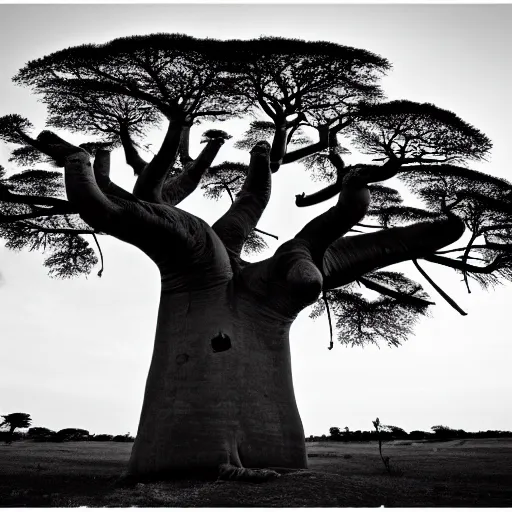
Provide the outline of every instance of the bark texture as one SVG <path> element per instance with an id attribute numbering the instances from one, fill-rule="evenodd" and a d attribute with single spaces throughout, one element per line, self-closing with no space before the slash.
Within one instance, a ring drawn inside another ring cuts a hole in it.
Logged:
<path id="1" fill-rule="evenodd" d="M 260 304 L 232 281 L 210 289 L 187 293 L 162 292 L 153 357 L 147 383 L 139 428 L 129 465 L 130 475 L 144 475 L 206 471 L 215 474 L 222 463 L 247 468 L 265 468 L 276 466 L 303 468 L 307 466 L 303 430 L 295 399 L 293 388 L 288 334 L 292 320 L 276 314 Z"/>

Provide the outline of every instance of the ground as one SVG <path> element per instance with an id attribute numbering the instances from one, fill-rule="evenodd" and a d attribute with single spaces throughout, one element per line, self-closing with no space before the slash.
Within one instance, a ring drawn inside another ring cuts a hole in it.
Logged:
<path id="1" fill-rule="evenodd" d="M 273 481 L 261 484 L 237 482 L 210 482 L 188 480 L 139 484 L 133 487 L 119 487 L 117 479 L 127 465 L 132 443 L 100 442 L 38 443 L 27 441 L 16 442 L 11 445 L 0 445 L 0 507 L 73 507 L 78 506 L 101 507 L 105 506 L 140 507 L 253 507 L 344 507 L 357 506 L 458 507 L 512 507 L 512 439 L 484 439 L 480 440 L 463 440 L 429 443 L 397 441 L 383 444 L 383 454 L 389 456 L 396 473 L 392 475 L 386 473 L 375 442 L 363 443 L 308 443 L 309 470 L 286 474 Z"/>

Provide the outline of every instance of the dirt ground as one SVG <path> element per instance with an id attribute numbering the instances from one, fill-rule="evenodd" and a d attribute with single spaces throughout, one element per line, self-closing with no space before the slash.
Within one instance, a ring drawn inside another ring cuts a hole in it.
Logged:
<path id="1" fill-rule="evenodd" d="M 139 484 L 132 487 L 120 487 L 116 482 L 126 466 L 132 443 L 97 442 L 41 443 L 26 441 L 0 446 L 0 507 L 7 507 L 120 507 L 274 507 L 372 507 L 380 505 L 398 507 L 512 507 L 512 439 L 485 439 L 481 440 L 462 440 L 433 443 L 397 442 L 384 444 L 382 453 L 390 457 L 394 474 L 387 474 L 379 457 L 377 443 L 308 443 L 309 470 L 283 475 L 276 480 L 261 484 L 252 483 L 188 480 Z"/>

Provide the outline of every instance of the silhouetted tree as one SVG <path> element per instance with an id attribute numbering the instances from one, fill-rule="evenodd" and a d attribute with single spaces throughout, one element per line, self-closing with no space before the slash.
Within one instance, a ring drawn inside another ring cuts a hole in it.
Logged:
<path id="1" fill-rule="evenodd" d="M 112 440 L 116 442 L 133 442 L 134 440 L 133 436 L 132 436 L 128 433 L 124 435 L 118 435 L 114 436 Z"/>
<path id="2" fill-rule="evenodd" d="M 382 433 L 387 431 L 387 427 L 381 424 L 379 418 L 376 418 L 376 420 L 372 421 L 374 427 L 377 435 L 378 441 L 379 453 L 382 461 L 388 473 L 391 473 L 390 456 L 383 456 L 382 451 L 382 444 L 383 440 L 382 437 Z"/>
<path id="3" fill-rule="evenodd" d="M 411 439 L 416 440 L 426 439 L 432 435 L 429 432 L 414 430 L 410 432 L 408 437 Z"/>
<path id="4" fill-rule="evenodd" d="M 58 442 L 77 441 L 85 441 L 89 439 L 89 433 L 86 429 L 70 428 L 66 428 L 58 431 L 53 439 Z"/>
<path id="5" fill-rule="evenodd" d="M 30 414 L 18 412 L 0 416 L 4 419 L 1 424 L 0 422 L 0 427 L 6 427 L 8 430 L 8 434 L 5 441 L 8 445 L 12 442 L 13 436 L 15 429 L 20 428 L 25 428 L 29 427 L 32 421 Z"/>
<path id="6" fill-rule="evenodd" d="M 99 434 L 91 437 L 90 438 L 91 441 L 97 441 L 101 442 L 112 441 L 114 436 L 113 435 L 105 434 Z"/>
<path id="7" fill-rule="evenodd" d="M 28 429 L 27 434 L 27 439 L 32 439 L 39 442 L 52 440 L 56 434 L 56 432 L 45 427 L 33 427 Z"/>
<path id="8" fill-rule="evenodd" d="M 342 432 L 341 431 L 338 427 L 331 427 L 329 430 L 331 440 L 336 441 L 342 440 L 343 436 Z"/>
<path id="9" fill-rule="evenodd" d="M 403 429 L 399 427 L 391 425 L 387 425 L 386 427 L 392 438 L 397 439 L 403 439 L 407 437 L 408 436 L 407 432 Z"/>
<path id="10" fill-rule="evenodd" d="M 430 428 L 434 432 L 435 436 L 435 437 L 445 439 L 445 438 L 456 437 L 457 435 L 457 431 L 446 426 L 441 425 L 437 425 Z"/>
<path id="11" fill-rule="evenodd" d="M 67 277 L 91 271 L 98 261 L 89 239 L 105 233 L 140 248 L 160 269 L 162 287 L 155 345 L 137 437 L 129 464 L 129 473 L 135 477 L 189 470 L 215 470 L 222 463 L 251 468 L 307 466 L 304 435 L 293 392 L 288 335 L 292 323 L 301 310 L 314 303 L 312 316 L 333 312 L 341 343 L 357 345 L 382 341 L 395 346 L 405 340 L 415 321 L 432 304 L 420 285 L 399 272 L 380 269 L 412 259 L 423 277 L 432 282 L 416 260 L 420 259 L 450 267 L 485 284 L 511 278 L 511 184 L 465 167 L 467 162 L 485 157 L 492 144 L 482 133 L 452 113 L 430 104 L 401 101 L 384 102 L 378 79 L 391 68 L 386 59 L 366 51 L 329 43 L 266 38 L 244 41 L 213 41 L 178 35 L 158 34 L 117 39 L 106 44 L 72 47 L 28 63 L 15 77 L 16 83 L 30 87 L 46 103 L 52 127 L 78 132 L 88 139 L 76 147 L 48 130 L 33 138 L 31 122 L 14 113 L 0 118 L 0 136 L 14 147 L 12 161 L 38 167 L 0 178 L 1 235 L 10 249 L 45 249 L 51 253 L 44 263 L 52 276 Z M 297 196 L 296 203 L 300 208 L 337 196 L 336 204 L 306 224 L 292 239 L 280 244 L 272 256 L 253 264 L 243 259 L 241 251 L 260 250 L 267 244 L 256 226 L 270 199 L 272 174 L 290 162 L 301 162 L 315 176 L 329 183 L 314 194 Z M 211 165 L 229 135 L 220 129 L 204 131 L 204 148 L 196 158 L 190 154 L 190 132 L 203 122 L 242 116 L 257 116 L 236 144 L 249 150 L 249 164 L 234 162 Z M 210 197 L 230 196 L 231 207 L 212 226 L 176 206 L 199 187 Z M 120 146 L 137 179 L 132 193 L 121 188 L 110 180 L 110 151 Z M 423 201 L 420 207 L 405 206 L 397 190 L 379 183 L 397 177 Z M 166 124 L 163 143 L 146 159 L 147 133 L 160 121 Z M 347 163 L 347 146 L 372 156 L 374 163 Z M 470 238 L 458 248 L 439 251 L 460 238 L 466 227 Z M 370 301 L 354 287 L 358 284 L 380 295 Z M 39 168 L 49 163 L 64 168 L 64 181 L 59 171 Z M 434 283 L 440 294 L 462 313 L 459 307 Z"/>

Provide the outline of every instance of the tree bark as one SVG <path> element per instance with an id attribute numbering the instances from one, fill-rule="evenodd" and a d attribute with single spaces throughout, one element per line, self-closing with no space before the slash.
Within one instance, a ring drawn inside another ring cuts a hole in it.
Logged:
<path id="1" fill-rule="evenodd" d="M 293 319 L 285 318 L 261 304 L 235 282 L 231 281 L 209 289 L 177 293 L 162 290 L 153 357 L 147 381 L 139 428 L 129 464 L 129 475 L 137 478 L 197 472 L 216 474 L 220 465 L 225 464 L 248 468 L 265 468 L 274 467 L 307 468 L 303 428 L 296 404 L 292 381 L 289 342 L 289 329 Z"/>

